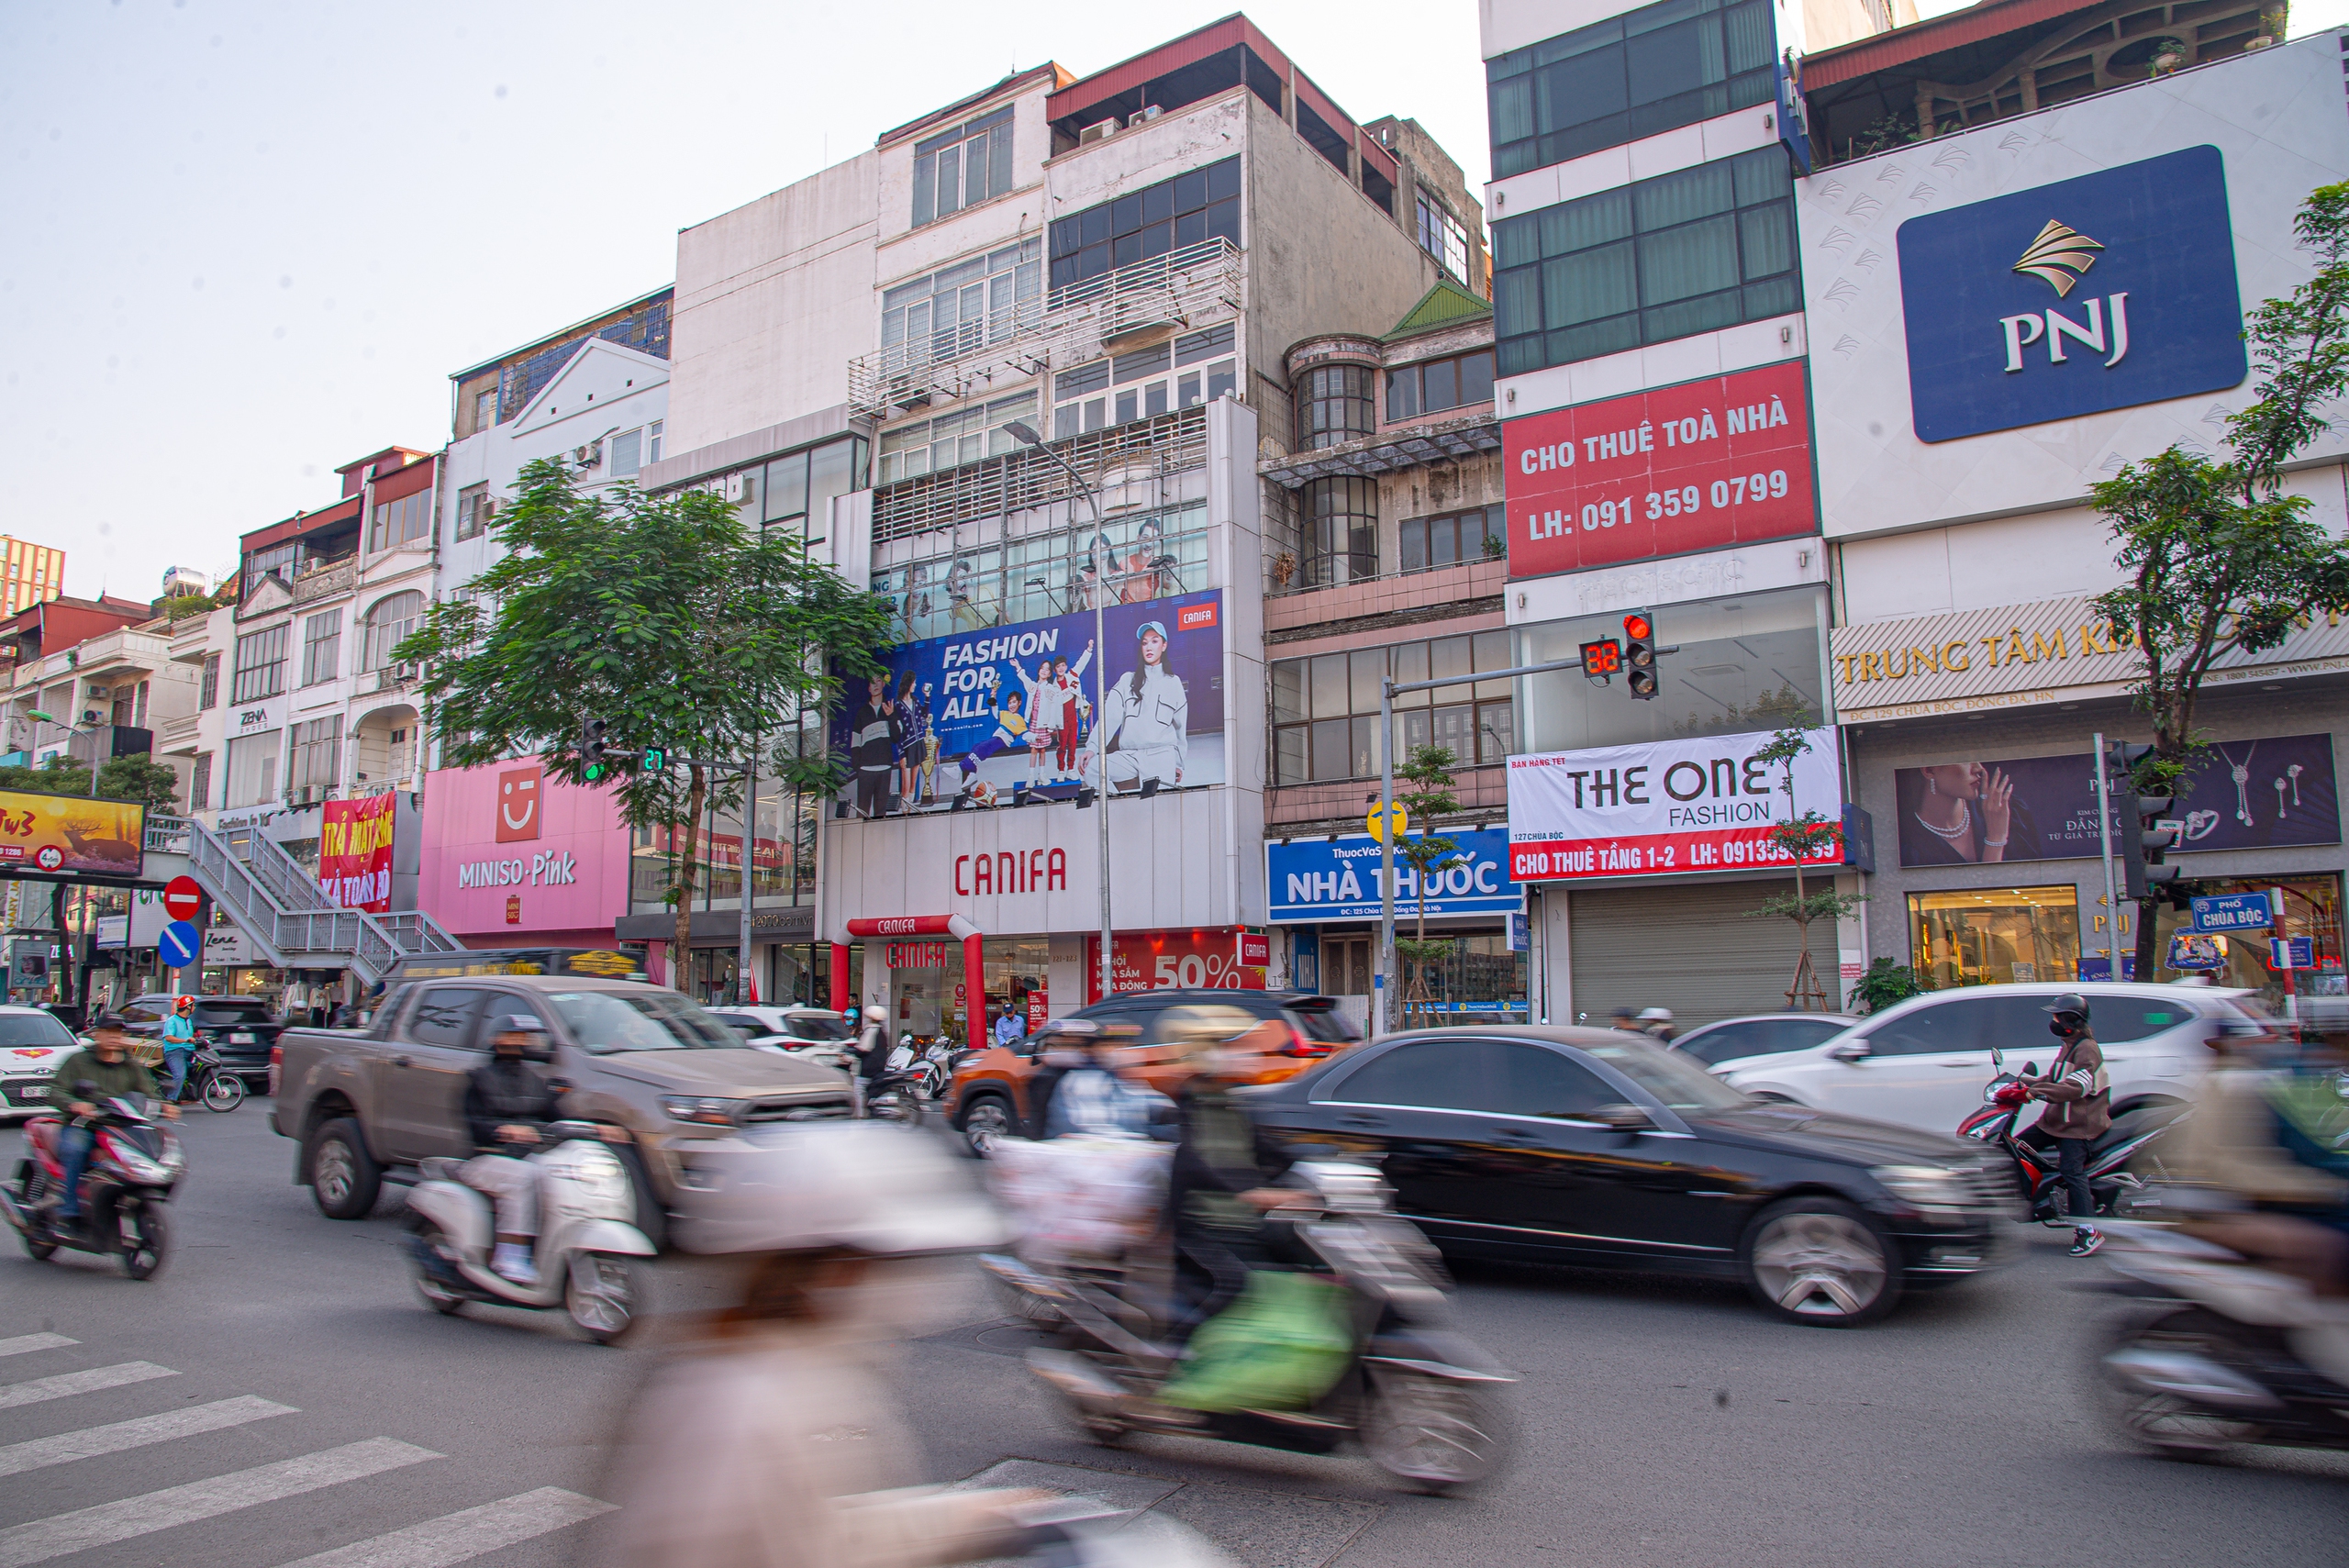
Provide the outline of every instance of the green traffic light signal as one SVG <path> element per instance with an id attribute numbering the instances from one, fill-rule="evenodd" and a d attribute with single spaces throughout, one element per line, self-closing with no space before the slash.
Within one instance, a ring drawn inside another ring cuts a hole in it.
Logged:
<path id="1" fill-rule="evenodd" d="M 599 782 L 604 777 L 607 771 L 605 766 L 601 762 L 588 764 L 584 771 L 584 778 L 590 784 Z"/>

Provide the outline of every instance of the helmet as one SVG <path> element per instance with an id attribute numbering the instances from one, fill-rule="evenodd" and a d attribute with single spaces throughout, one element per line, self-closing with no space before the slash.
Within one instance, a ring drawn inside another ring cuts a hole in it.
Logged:
<path id="1" fill-rule="evenodd" d="M 780 1139 L 727 1165 L 717 1190 L 681 1189 L 679 1195 L 680 1242 L 687 1251 L 705 1254 L 786 1252 L 843 1248 L 883 1258 L 985 1251 L 1003 1243 L 1006 1229 L 991 1206 L 974 1188 L 963 1164 L 951 1158 L 938 1142 L 880 1121 L 807 1123 L 787 1128 Z"/>
<path id="2" fill-rule="evenodd" d="M 885 1010 L 878 1004 L 868 1006 L 863 1015 L 868 1022 L 882 1023 L 887 1019 Z"/>
<path id="3" fill-rule="evenodd" d="M 1674 1016 L 1669 1009 L 1659 1006 L 1646 1008 L 1638 1015 L 1638 1021 L 1670 1023 Z"/>
<path id="4" fill-rule="evenodd" d="M 188 1012 L 194 1010 L 195 997 L 191 995 L 183 994 L 175 999 L 173 1006 L 176 1012 Z"/>
<path id="5" fill-rule="evenodd" d="M 2083 1021 L 2088 1017 L 2089 1007 L 2084 996 L 2076 993 L 2064 993 L 2054 997 L 2041 1010 L 2054 1017 L 2072 1016 Z"/>

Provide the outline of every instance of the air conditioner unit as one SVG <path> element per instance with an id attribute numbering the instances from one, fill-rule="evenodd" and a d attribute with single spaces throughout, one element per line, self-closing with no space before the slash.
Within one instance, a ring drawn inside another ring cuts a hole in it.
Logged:
<path id="1" fill-rule="evenodd" d="M 478 519 L 485 521 L 495 515 L 500 504 L 495 497 L 484 495 L 477 499 L 475 515 Z"/>
<path id="2" fill-rule="evenodd" d="M 574 449 L 574 460 L 581 467 L 593 467 L 600 463 L 601 458 L 600 442 L 584 445 Z"/>
<path id="3" fill-rule="evenodd" d="M 1079 131 L 1078 141 L 1080 145 L 1106 139 L 1113 135 L 1121 128 L 1119 120 L 1114 117 L 1084 128 Z"/>
<path id="4" fill-rule="evenodd" d="M 102 716 L 99 710 L 94 709 L 86 709 L 82 716 L 82 722 L 85 725 L 95 725 L 102 722 Z"/>
<path id="5" fill-rule="evenodd" d="M 1149 105 L 1129 118 L 1129 126 L 1139 124 L 1159 117 L 1163 111 L 1161 106 Z"/>
<path id="6" fill-rule="evenodd" d="M 109 695 L 108 686 L 94 683 L 88 686 L 88 695 L 95 699 L 104 699 Z"/>

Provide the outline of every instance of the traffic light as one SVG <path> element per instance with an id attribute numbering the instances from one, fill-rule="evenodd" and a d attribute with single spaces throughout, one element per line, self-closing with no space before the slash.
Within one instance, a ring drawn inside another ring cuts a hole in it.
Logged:
<path id="1" fill-rule="evenodd" d="M 667 754 L 664 748 L 649 746 L 643 749 L 640 754 L 640 767 L 645 773 L 659 774 L 666 771 Z"/>
<path id="2" fill-rule="evenodd" d="M 1625 615 L 1622 662 L 1627 673 L 1627 685 L 1631 697 L 1642 700 L 1653 700 L 1660 695 L 1656 639 L 1652 618 L 1643 609 Z"/>
<path id="3" fill-rule="evenodd" d="M 608 722 L 600 718 L 589 718 L 583 723 L 578 750 L 584 765 L 584 776 L 588 783 L 599 782 L 608 772 L 606 760 Z"/>
<path id="4" fill-rule="evenodd" d="M 2110 748 L 2107 763 L 2110 807 L 2120 830 L 2121 845 L 2119 851 L 2125 880 L 2123 896 L 2136 901 L 2148 897 L 2152 887 L 2176 881 L 2183 868 L 2165 863 L 2165 851 L 2177 844 L 2179 834 L 2178 825 L 2168 819 L 2176 806 L 2173 793 L 2139 793 L 2135 784 L 2135 768 L 2154 751 L 2149 744 L 2117 743 Z"/>
<path id="5" fill-rule="evenodd" d="M 1623 669 L 1623 650 L 1616 639 L 1608 638 L 1580 644 L 1579 651 L 1583 673 L 1594 684 L 1603 685 L 1611 684 L 1611 677 Z"/>

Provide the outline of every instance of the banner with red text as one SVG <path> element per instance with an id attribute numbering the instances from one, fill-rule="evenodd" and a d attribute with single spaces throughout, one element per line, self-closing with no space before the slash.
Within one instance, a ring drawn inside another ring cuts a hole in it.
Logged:
<path id="1" fill-rule="evenodd" d="M 331 799 L 325 803 L 320 831 L 318 881 L 322 894 L 337 906 L 379 913 L 390 910 L 395 811 L 395 793 L 355 799 Z"/>
<path id="2" fill-rule="evenodd" d="M 1261 934 L 1219 928 L 1116 933 L 1113 945 L 1114 987 L 1119 993 L 1176 988 L 1265 989 L 1264 965 L 1241 962 L 1260 951 L 1269 962 L 1269 946 Z M 1087 1003 L 1100 1000 L 1099 936 L 1087 936 Z"/>
<path id="3" fill-rule="evenodd" d="M 1842 804 L 1832 729 L 1808 730 L 1811 750 L 1794 760 L 1792 806 L 1786 791 L 1787 767 L 1757 757 L 1774 738 L 1767 732 L 1647 742 L 1568 752 L 1519 754 L 1507 759 L 1510 877 L 1529 881 L 1791 867 L 1792 859 L 1767 840 L 1769 828 L 1809 811 L 1839 821 Z M 1831 842 L 1807 863 L 1839 865 L 1842 846 Z"/>
<path id="4" fill-rule="evenodd" d="M 1602 565 L 1817 533 L 1804 364 L 1795 361 L 1503 422 L 1509 576 L 1544 576 Z"/>

